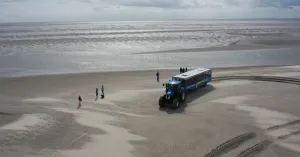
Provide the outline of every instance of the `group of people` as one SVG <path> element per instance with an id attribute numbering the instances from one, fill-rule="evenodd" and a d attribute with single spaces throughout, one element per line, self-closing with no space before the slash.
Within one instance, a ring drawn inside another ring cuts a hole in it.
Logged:
<path id="1" fill-rule="evenodd" d="M 187 71 L 187 66 L 186 68 L 180 67 L 180 73 L 188 72 Z"/>
<path id="2" fill-rule="evenodd" d="M 180 67 L 180 73 L 184 73 L 188 71 L 187 67 L 183 68 L 185 67 Z M 159 77 L 160 75 L 158 70 L 156 74 L 157 82 L 159 82 Z"/>
<path id="3" fill-rule="evenodd" d="M 78 110 L 81 106 L 81 102 L 83 101 L 80 95 L 79 94 L 78 99 L 79 103 L 77 108 Z M 101 90 L 102 92 L 101 97 L 103 100 L 104 96 L 104 87 L 102 84 Z M 96 99 L 94 100 L 97 100 L 99 95 L 98 90 L 98 88 L 96 88 Z"/>
<path id="4" fill-rule="evenodd" d="M 78 110 L 81 106 L 82 99 L 80 95 L 78 97 L 79 105 L 78 103 L 78 108 L 77 108 Z M 186 68 L 180 67 L 180 73 L 188 72 L 187 71 L 187 66 Z M 101 89 L 102 93 L 101 97 L 103 100 L 104 96 L 104 86 L 102 85 Z M 159 77 L 160 75 L 158 70 L 156 74 L 157 80 L 158 83 L 159 81 Z M 98 88 L 96 88 L 96 99 L 94 100 L 97 100 L 99 95 L 98 90 Z"/>

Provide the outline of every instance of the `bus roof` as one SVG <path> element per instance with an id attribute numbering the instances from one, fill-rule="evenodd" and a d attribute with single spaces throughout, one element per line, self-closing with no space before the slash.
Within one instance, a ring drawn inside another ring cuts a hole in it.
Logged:
<path id="1" fill-rule="evenodd" d="M 210 71 L 210 69 L 202 68 L 199 68 L 192 70 L 175 76 L 173 77 L 177 78 L 182 79 L 184 80 L 196 75 L 203 73 L 203 72 Z"/>

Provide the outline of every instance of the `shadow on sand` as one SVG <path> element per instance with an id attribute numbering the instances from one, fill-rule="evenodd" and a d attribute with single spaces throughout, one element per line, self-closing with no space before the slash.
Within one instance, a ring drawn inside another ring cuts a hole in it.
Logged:
<path id="1" fill-rule="evenodd" d="M 104 95 L 103 94 L 99 96 L 101 97 L 99 98 L 104 99 Z M 96 95 L 95 101 L 97 101 L 99 97 L 97 96 Z"/>
<path id="2" fill-rule="evenodd" d="M 187 94 L 186 101 L 180 104 L 180 107 L 176 109 L 168 108 L 159 108 L 160 111 L 165 111 L 169 114 L 179 113 L 183 113 L 184 115 L 185 109 L 189 103 L 190 103 L 205 95 L 210 92 L 216 89 L 215 87 L 211 85 L 207 85 L 206 87 L 196 89 L 192 91 Z"/>

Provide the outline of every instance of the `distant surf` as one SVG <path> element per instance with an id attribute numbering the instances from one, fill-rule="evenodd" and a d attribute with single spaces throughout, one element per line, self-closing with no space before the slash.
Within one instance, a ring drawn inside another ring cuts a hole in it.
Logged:
<path id="1" fill-rule="evenodd" d="M 184 21 L 110 22 L 60 23 L 20 23 L 0 24 L 0 76 L 19 76 L 41 74 L 50 74 L 76 72 L 107 71 L 113 71 L 170 68 L 177 68 L 181 66 L 195 67 L 199 66 L 212 67 L 231 67 L 246 66 L 269 65 L 289 65 L 300 64 L 300 57 L 299 53 L 300 47 L 300 23 L 297 21 L 266 20 L 268 21 L 256 20 L 247 21 L 245 20 L 235 20 L 191 21 Z"/>

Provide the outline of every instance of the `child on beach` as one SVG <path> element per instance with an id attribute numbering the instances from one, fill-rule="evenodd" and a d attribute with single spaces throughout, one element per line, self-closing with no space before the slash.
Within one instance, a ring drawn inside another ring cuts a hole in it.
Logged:
<path id="1" fill-rule="evenodd" d="M 80 95 L 79 94 L 78 99 L 79 103 L 77 108 L 78 110 L 81 106 L 81 103 L 82 99 Z"/>

